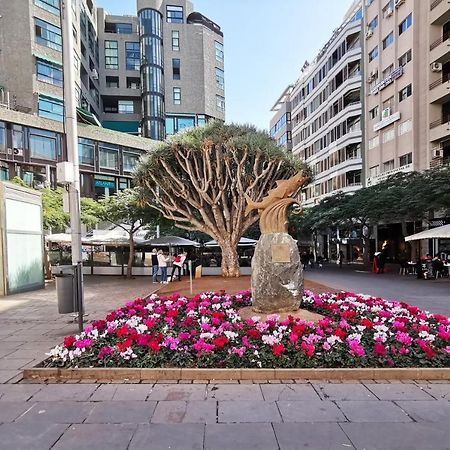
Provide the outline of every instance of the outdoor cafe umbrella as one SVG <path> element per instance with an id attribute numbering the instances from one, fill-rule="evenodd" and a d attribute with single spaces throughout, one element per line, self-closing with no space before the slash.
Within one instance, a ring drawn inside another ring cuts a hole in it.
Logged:
<path id="1" fill-rule="evenodd" d="M 254 246 L 256 245 L 258 241 L 253 239 L 242 237 L 241 238 L 238 244 L 238 247 L 250 246 Z M 205 243 L 205 247 L 219 247 L 219 246 L 215 240 L 212 240 Z"/>
<path id="2" fill-rule="evenodd" d="M 405 241 L 411 241 L 425 239 L 437 239 L 442 238 L 440 239 L 450 238 L 450 224 L 430 229 L 405 237 Z"/>
<path id="3" fill-rule="evenodd" d="M 177 236 L 164 236 L 157 238 L 143 241 L 143 244 L 148 245 L 154 247 L 200 247 L 199 243 L 194 241 Z"/>

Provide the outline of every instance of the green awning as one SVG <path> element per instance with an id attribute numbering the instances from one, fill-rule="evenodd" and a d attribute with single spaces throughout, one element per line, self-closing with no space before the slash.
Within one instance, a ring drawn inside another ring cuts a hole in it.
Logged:
<path id="1" fill-rule="evenodd" d="M 36 52 L 33 52 L 33 55 L 38 58 L 59 66 L 62 67 L 62 62 L 51 58 L 44 55 L 40 54 Z"/>
<path id="2" fill-rule="evenodd" d="M 103 121 L 102 124 L 104 128 L 107 128 L 112 130 L 121 132 L 125 133 L 136 134 L 138 133 L 139 123 L 140 122 L 132 121 Z"/>
<path id="3" fill-rule="evenodd" d="M 78 107 L 77 108 L 77 120 L 82 123 L 85 123 L 93 125 L 100 127 L 102 126 L 95 115 L 88 111 L 82 108 Z"/>

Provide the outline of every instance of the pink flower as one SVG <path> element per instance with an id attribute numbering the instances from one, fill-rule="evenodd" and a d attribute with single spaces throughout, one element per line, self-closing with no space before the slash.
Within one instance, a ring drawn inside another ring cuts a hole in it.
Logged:
<path id="1" fill-rule="evenodd" d="M 410 353 L 410 350 L 408 348 L 402 347 L 399 349 L 399 353 L 402 355 L 406 355 Z"/>
<path id="2" fill-rule="evenodd" d="M 331 345 L 327 342 L 326 341 L 323 345 L 323 349 L 326 351 L 329 351 L 331 349 Z"/>
<path id="3" fill-rule="evenodd" d="M 90 339 L 84 339 L 76 342 L 76 347 L 81 349 L 90 347 L 92 345 L 93 341 Z"/>
<path id="4" fill-rule="evenodd" d="M 385 355 L 387 352 L 386 348 L 384 346 L 381 342 L 376 342 L 374 346 L 374 354 L 379 357 L 381 356 L 385 356 Z"/>
<path id="5" fill-rule="evenodd" d="M 105 346 L 100 349 L 98 356 L 99 359 L 103 359 L 109 356 L 113 353 L 113 349 L 112 348 L 108 346 Z"/>
<path id="6" fill-rule="evenodd" d="M 305 342 L 302 342 L 301 347 L 301 349 L 305 352 L 308 357 L 312 358 L 314 355 L 315 351 L 315 347 L 313 344 Z"/>
<path id="7" fill-rule="evenodd" d="M 446 353 L 450 354 L 450 345 L 448 346 L 444 348 L 443 347 L 443 352 Z"/>
<path id="8" fill-rule="evenodd" d="M 412 344 L 413 340 L 409 334 L 404 332 L 398 331 L 395 336 L 395 338 L 398 342 L 403 344 L 409 346 Z"/>
<path id="9" fill-rule="evenodd" d="M 366 354 L 364 349 L 361 345 L 357 340 L 348 340 L 347 342 L 349 346 L 350 352 L 352 354 L 355 356 L 363 357 Z"/>
<path id="10" fill-rule="evenodd" d="M 237 347 L 233 347 L 228 351 L 231 353 L 236 354 L 240 357 L 244 357 L 243 356 L 246 350 L 246 347 L 242 347 L 238 348 Z"/>

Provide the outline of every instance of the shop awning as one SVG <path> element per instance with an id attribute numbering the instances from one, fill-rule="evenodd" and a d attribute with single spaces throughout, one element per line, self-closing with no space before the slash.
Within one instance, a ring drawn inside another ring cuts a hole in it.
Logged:
<path id="1" fill-rule="evenodd" d="M 78 107 L 77 108 L 77 118 L 79 122 L 88 124 L 100 127 L 102 127 L 101 123 L 99 121 L 95 115 L 88 111 L 82 108 Z"/>
<path id="2" fill-rule="evenodd" d="M 102 123 L 103 127 L 109 129 L 120 132 L 134 134 L 138 134 L 139 124 L 139 122 L 133 121 L 103 121 Z"/>
<path id="3" fill-rule="evenodd" d="M 450 239 L 450 224 L 434 228 L 427 230 L 405 237 L 405 241 L 411 241 L 425 239 L 447 238 Z"/>
<path id="4" fill-rule="evenodd" d="M 33 55 L 37 58 L 62 67 L 62 61 L 59 61 L 57 60 L 36 52 L 33 52 Z"/>

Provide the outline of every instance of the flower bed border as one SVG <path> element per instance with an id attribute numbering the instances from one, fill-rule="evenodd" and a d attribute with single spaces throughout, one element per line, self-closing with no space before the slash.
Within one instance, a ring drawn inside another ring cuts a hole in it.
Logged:
<path id="1" fill-rule="evenodd" d="M 450 380 L 450 368 L 340 368 L 306 369 L 258 369 L 254 368 L 244 369 L 158 368 L 88 368 L 70 369 L 48 368 L 32 368 L 23 370 L 23 379 L 44 381 L 50 379 L 62 381 L 71 380 L 106 380 L 119 381 L 128 380 L 136 382 L 147 380 L 204 380 L 208 381 L 231 380 L 284 380 L 297 379 L 320 380 L 444 380 Z"/>

